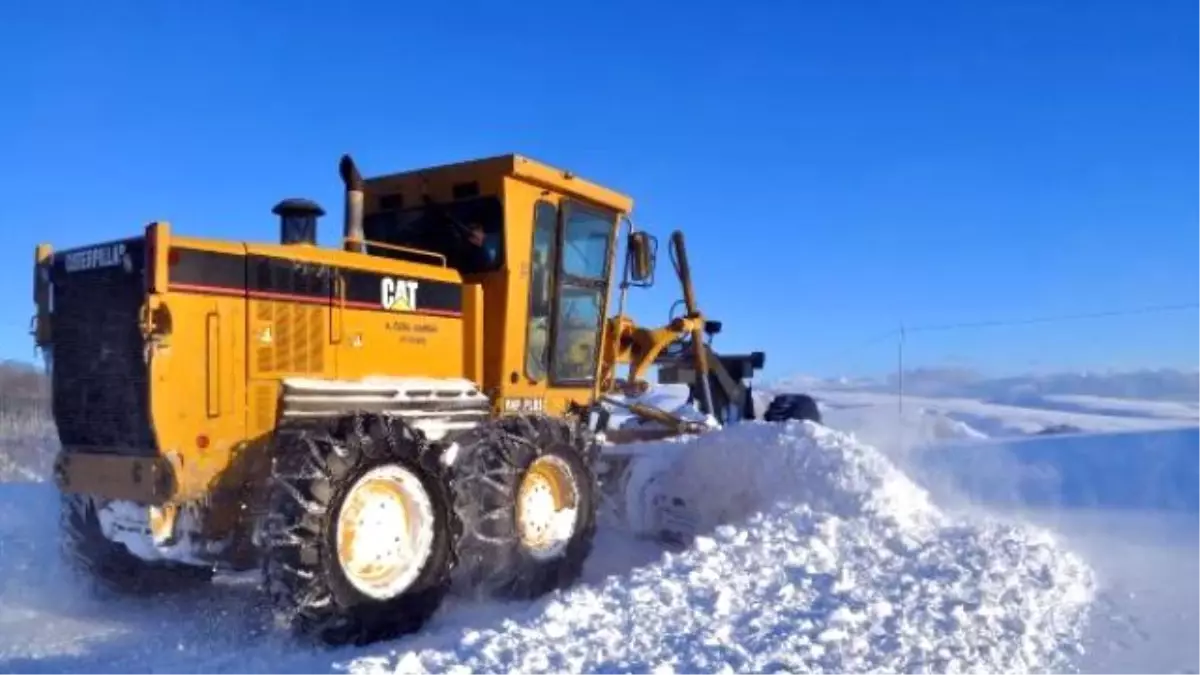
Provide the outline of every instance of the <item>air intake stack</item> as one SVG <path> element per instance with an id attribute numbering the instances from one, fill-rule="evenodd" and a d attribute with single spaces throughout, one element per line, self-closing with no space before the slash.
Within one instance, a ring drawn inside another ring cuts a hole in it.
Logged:
<path id="1" fill-rule="evenodd" d="M 315 245 L 317 236 L 317 219 L 326 213 L 316 202 L 301 198 L 289 198 L 278 203 L 271 211 L 280 218 L 280 242 L 285 245 L 306 244 Z"/>

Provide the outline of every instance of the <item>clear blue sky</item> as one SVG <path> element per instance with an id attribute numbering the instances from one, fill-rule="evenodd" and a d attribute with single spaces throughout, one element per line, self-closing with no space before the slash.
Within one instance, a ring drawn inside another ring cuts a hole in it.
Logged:
<path id="1" fill-rule="evenodd" d="M 29 358 L 30 262 L 39 239 L 64 247 L 135 233 L 150 219 L 170 219 L 182 231 L 219 237 L 272 239 L 276 229 L 269 208 L 282 196 L 309 195 L 330 209 L 321 241 L 335 241 L 340 204 L 336 159 L 348 150 L 369 174 L 516 150 L 633 194 L 638 223 L 665 238 L 677 226 L 687 232 L 702 308 L 727 324 L 717 347 L 767 350 L 770 375 L 862 373 L 894 366 L 894 343 L 858 344 L 895 326 L 1053 315 L 1197 300 L 1197 13 L 1194 1 L 998 0 L 990 2 L 552 3 L 240 3 L 24 3 L 0 20 L 0 138 L 5 165 L 0 216 L 7 245 L 0 249 L 0 357 Z M 1004 371 L 1039 367 L 1197 365 L 1198 314 L 1192 312 L 912 336 L 913 363 L 950 361 Z M 664 257 L 658 288 L 636 294 L 633 307 L 644 321 L 661 321 L 677 292 Z"/>

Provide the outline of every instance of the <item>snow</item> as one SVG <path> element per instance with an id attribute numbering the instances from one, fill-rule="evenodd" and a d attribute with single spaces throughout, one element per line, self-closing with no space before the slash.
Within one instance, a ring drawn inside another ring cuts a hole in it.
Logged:
<path id="1" fill-rule="evenodd" d="M 1084 641 L 1086 652 L 1075 661 L 1084 672 L 1199 672 L 1200 662 L 1195 636 L 1200 633 L 1198 610 L 1200 567 L 1200 430 L 1196 412 L 1195 375 L 1166 372 L 1114 377 L 1048 378 L 1055 386 L 1020 384 L 1012 388 L 1023 395 L 1003 391 L 1016 379 L 1001 383 L 975 382 L 956 387 L 943 380 L 936 385 L 940 395 L 900 397 L 869 382 L 808 382 L 821 402 L 827 422 L 881 448 L 912 478 L 928 489 L 942 509 L 1020 523 L 1036 523 L 1052 530 L 1064 545 L 1079 553 L 1095 569 L 1097 588 Z M 1145 399 L 1118 398 L 1113 392 L 1135 388 L 1147 395 Z M 1039 435 L 1044 429 L 1061 425 L 1074 427 L 1072 434 Z M 963 422 L 962 433 L 947 433 L 949 422 Z M 966 394 L 980 394 L 1005 404 L 966 398 Z M 1084 384 L 1075 392 L 1063 386 L 1065 380 Z M 1033 397 L 1027 391 L 1040 388 L 1051 393 Z M 759 399 L 766 400 L 772 392 L 762 391 Z"/>
<path id="2" fill-rule="evenodd" d="M 1178 403 L 1141 401 L 1142 412 L 1148 409 L 1161 411 L 1161 415 L 1150 416 L 1112 415 L 1090 409 L 1086 411 L 1072 411 L 983 402 L 974 399 L 904 396 L 902 400 L 894 393 L 826 391 L 816 390 L 814 394 L 826 405 L 825 422 L 839 429 L 851 429 L 881 446 L 895 439 L 889 434 L 901 428 L 910 434 L 909 442 L 936 440 L 920 428 L 939 418 L 962 423 L 977 432 L 990 436 L 1012 436 L 1036 433 L 1048 427 L 1065 424 L 1084 430 L 1099 432 L 1139 431 L 1197 426 L 1197 416 L 1177 417 Z"/>
<path id="3" fill-rule="evenodd" d="M 284 638 L 227 637 L 245 657 L 237 668 L 379 671 L 628 671 L 685 672 L 786 670 L 799 672 L 929 670 L 1059 670 L 1078 649 L 1092 587 L 1090 567 L 1037 528 L 951 519 L 879 452 L 816 424 L 785 425 L 750 424 L 697 439 L 668 487 L 699 507 L 702 540 L 680 551 L 644 550 L 632 532 L 605 531 L 602 552 L 589 566 L 584 583 L 535 603 L 513 606 L 459 600 L 445 608 L 423 634 L 393 643 L 351 650 L 336 658 L 284 648 Z M 201 604 L 199 609 L 228 615 L 170 616 L 166 607 L 134 622 L 132 634 L 152 630 L 180 642 L 182 655 L 143 648 L 125 653 L 114 646 L 130 640 L 103 632 L 71 642 L 80 658 L 61 655 L 62 646 L 18 639 L 2 648 L 18 669 L 78 670 L 103 663 L 106 670 L 147 665 L 174 670 L 225 670 L 232 666 L 226 649 L 209 650 L 202 641 L 215 630 L 195 632 L 195 624 L 252 619 L 251 596 L 244 588 L 221 604 Z M 3 621 L 16 625 L 31 616 L 46 618 L 52 607 L 79 606 L 60 585 L 58 601 L 31 591 L 51 582 L 43 560 L 52 548 L 42 521 L 29 515 L 5 530 L 5 540 L 19 549 L 6 565 L 25 583 L 23 591 L 4 591 Z M 50 503 L 48 486 L 0 492 L 10 514 L 18 502 Z M 87 628 L 66 621 L 60 635 Z M 46 492 L 30 500 L 30 489 Z"/>
<path id="4" fill-rule="evenodd" d="M 1200 672 L 1198 652 L 1200 441 L 1192 403 L 1177 397 L 1119 398 L 1113 392 L 1149 387 L 1154 378 L 1141 375 L 1112 384 L 1096 377 L 1050 379 L 1031 395 L 1028 383 L 993 385 L 970 380 L 958 391 L 942 382 L 904 400 L 862 383 L 808 381 L 806 390 L 818 394 L 828 425 L 751 423 L 683 441 L 643 443 L 622 519 L 606 518 L 580 584 L 533 603 L 499 603 L 454 596 L 419 635 L 363 647 L 323 650 L 300 645 L 273 626 L 252 579 L 225 577 L 203 592 L 149 600 L 92 598 L 58 563 L 54 525 L 56 499 L 50 484 L 0 482 L 0 671 L 343 672 L 914 672 Z M 686 546 L 669 547 L 644 537 L 660 526 L 650 505 L 667 497 L 681 500 L 695 536 Z M 672 411 L 683 403 L 680 390 L 652 391 L 640 399 Z M 19 443 L 22 467 L 36 466 L 23 457 L 41 442 L 35 430 Z M 1077 433 L 1040 436 L 1047 427 L 1070 424 Z M 1188 381 L 1168 378 L 1162 392 L 1174 392 Z M 0 436 L 0 451 L 15 440 Z"/>
<path id="5" fill-rule="evenodd" d="M 783 670 L 793 672 L 893 671 L 919 669 L 1023 672 L 1061 669 L 1078 648 L 1084 614 L 1092 592 L 1091 570 L 1080 558 L 1060 548 L 1046 532 L 1027 527 L 961 522 L 945 516 L 880 454 L 833 431 L 796 423 L 784 428 L 753 424 L 695 440 L 666 488 L 698 507 L 701 534 L 692 546 L 626 572 L 572 588 L 487 629 L 443 635 L 431 644 L 384 659 L 374 657 L 351 662 L 354 672 L 438 672 L 457 667 L 472 672 L 615 672 L 690 672 Z"/>

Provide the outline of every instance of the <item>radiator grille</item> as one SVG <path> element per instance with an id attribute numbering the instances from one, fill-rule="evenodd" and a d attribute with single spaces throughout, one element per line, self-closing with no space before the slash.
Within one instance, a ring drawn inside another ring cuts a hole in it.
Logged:
<path id="1" fill-rule="evenodd" d="M 154 455 L 155 443 L 150 422 L 148 378 L 138 314 L 145 297 L 143 277 L 143 240 L 135 239 L 95 247 L 91 250 L 119 251 L 119 264 L 80 266 L 78 257 L 72 258 L 73 266 L 68 269 L 68 257 L 78 253 L 66 252 L 56 255 L 52 273 L 52 322 L 51 371 L 54 412 L 61 444 L 75 449 L 135 455 Z M 99 259 L 111 264 L 112 259 L 94 256 L 82 258 L 92 263 Z"/>

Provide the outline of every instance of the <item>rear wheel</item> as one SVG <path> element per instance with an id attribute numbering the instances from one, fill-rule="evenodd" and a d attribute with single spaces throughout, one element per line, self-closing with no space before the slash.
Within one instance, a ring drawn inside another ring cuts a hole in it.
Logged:
<path id="1" fill-rule="evenodd" d="M 537 416 L 505 416 L 481 425 L 458 438 L 451 483 L 456 511 L 462 523 L 462 534 L 457 543 L 458 579 L 489 595 L 512 599 L 530 599 L 572 584 L 581 576 L 585 562 L 591 551 L 596 528 L 597 483 L 590 465 L 588 444 L 578 430 L 566 420 Z"/>
<path id="2" fill-rule="evenodd" d="M 402 421 L 387 416 L 362 414 L 343 417 L 318 427 L 282 428 L 276 432 L 270 505 L 266 523 L 264 572 L 272 601 L 296 630 L 330 644 L 363 644 L 416 631 L 435 613 L 447 591 L 453 516 L 436 457 L 421 435 Z"/>

